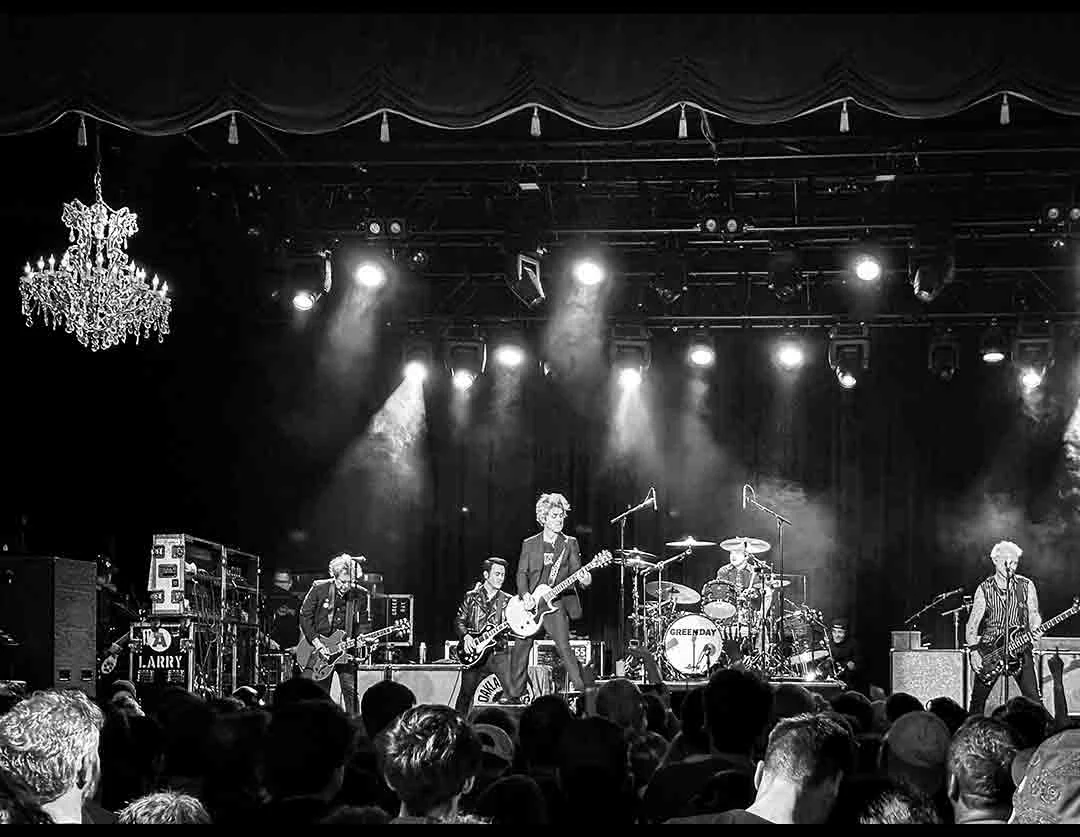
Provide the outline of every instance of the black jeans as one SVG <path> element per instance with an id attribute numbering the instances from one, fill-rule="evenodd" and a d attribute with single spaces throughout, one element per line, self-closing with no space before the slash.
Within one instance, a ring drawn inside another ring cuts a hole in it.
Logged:
<path id="1" fill-rule="evenodd" d="M 348 714 L 357 713 L 359 709 L 357 700 L 356 671 L 355 664 L 343 664 L 335 667 L 334 672 L 338 673 L 344 709 Z M 333 678 L 333 674 L 317 682 L 330 695 Z M 305 669 L 301 672 L 304 677 L 311 678 L 311 669 Z"/>
<path id="2" fill-rule="evenodd" d="M 585 683 L 580 663 L 574 653 L 569 640 L 569 620 L 565 610 L 560 607 L 554 612 L 545 615 L 542 621 L 542 628 L 555 643 L 556 649 L 571 680 L 578 691 L 585 691 Z M 508 697 L 520 697 L 524 692 L 527 680 L 529 655 L 538 634 L 523 640 L 517 640 L 511 652 L 511 680 L 507 694 Z"/>
<path id="3" fill-rule="evenodd" d="M 1021 693 L 1041 704 L 1041 699 L 1038 688 L 1038 682 L 1036 678 L 1032 651 L 1030 649 L 1022 653 L 1021 660 L 1021 668 L 1019 680 Z M 976 678 L 973 684 L 970 700 L 969 709 L 970 714 L 983 715 L 987 699 L 996 682 L 997 678 L 987 684 Z"/>
<path id="4" fill-rule="evenodd" d="M 476 690 L 484 678 L 490 674 L 494 674 L 498 677 L 504 693 L 508 693 L 511 676 L 510 667 L 510 655 L 505 649 L 492 654 L 484 663 L 471 669 L 463 669 L 460 688 L 455 707 L 460 713 L 467 716 Z"/>

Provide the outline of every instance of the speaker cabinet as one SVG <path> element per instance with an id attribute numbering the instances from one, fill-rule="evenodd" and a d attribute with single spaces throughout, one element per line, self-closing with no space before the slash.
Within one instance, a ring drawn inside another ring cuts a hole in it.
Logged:
<path id="1" fill-rule="evenodd" d="M 25 680 L 30 689 L 55 688 L 77 688 L 96 696 L 96 631 L 97 625 L 96 564 L 55 557 L 19 556 L 0 554 L 0 627 L 19 645 L 0 650 L 0 676 Z"/>
<path id="2" fill-rule="evenodd" d="M 1057 651 L 1064 664 L 1063 681 L 1068 709 L 1071 717 L 1080 716 L 1080 651 Z M 1053 651 L 1045 651 L 1040 655 L 1039 668 L 1039 674 L 1043 703 L 1052 715 L 1054 711 L 1053 696 L 1053 683 L 1048 664 L 1049 659 L 1053 656 Z M 1018 691 L 1010 694 L 1018 694 Z"/>
<path id="3" fill-rule="evenodd" d="M 404 665 L 360 666 L 357 675 L 357 690 L 360 697 L 372 685 L 380 680 L 391 680 L 401 683 L 411 689 L 416 697 L 418 704 L 436 704 L 453 706 L 460 690 L 461 678 L 461 667 L 457 665 L 441 664 L 430 664 L 426 665 Z"/>
<path id="4" fill-rule="evenodd" d="M 947 696 L 966 707 L 970 687 L 967 682 L 967 664 L 963 650 L 891 650 L 891 691 L 909 693 L 925 703 L 936 697 Z"/>

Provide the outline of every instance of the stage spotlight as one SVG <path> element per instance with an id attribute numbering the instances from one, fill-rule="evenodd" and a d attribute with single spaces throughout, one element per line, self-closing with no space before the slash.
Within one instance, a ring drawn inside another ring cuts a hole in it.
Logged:
<path id="1" fill-rule="evenodd" d="M 1065 216 L 1065 210 L 1062 204 L 1054 203 L 1044 205 L 1042 213 L 1042 222 L 1050 224 L 1057 224 L 1064 220 Z"/>
<path id="2" fill-rule="evenodd" d="M 688 346 L 687 359 L 691 366 L 699 368 L 707 368 L 714 365 L 716 357 L 714 341 L 707 331 L 702 330 L 693 335 Z"/>
<path id="3" fill-rule="evenodd" d="M 496 347 L 494 354 L 496 362 L 501 366 L 507 368 L 516 368 L 521 366 L 524 362 L 526 358 L 526 352 L 522 346 L 512 342 L 503 343 Z"/>
<path id="4" fill-rule="evenodd" d="M 609 350 L 611 366 L 616 373 L 619 384 L 624 390 L 639 386 L 645 373 L 651 363 L 651 349 L 648 331 L 642 326 L 615 326 L 612 330 Z"/>
<path id="5" fill-rule="evenodd" d="M 541 279 L 541 264 L 538 256 L 519 252 L 515 256 L 506 277 L 507 284 L 516 297 L 529 309 L 534 309 L 544 302 L 546 296 Z"/>
<path id="6" fill-rule="evenodd" d="M 789 334 L 781 338 L 776 347 L 774 356 L 776 364 L 785 371 L 793 371 L 802 367 L 805 363 L 805 353 L 800 341 L 795 335 Z"/>
<path id="7" fill-rule="evenodd" d="M 944 382 L 948 382 L 952 380 L 959 368 L 960 362 L 960 342 L 951 332 L 944 332 L 934 336 L 930 342 L 928 350 L 928 368 L 938 379 Z"/>
<path id="8" fill-rule="evenodd" d="M 854 272 L 857 278 L 866 282 L 876 281 L 881 277 L 883 270 L 881 262 L 876 256 L 864 253 L 856 256 L 853 266 Z"/>
<path id="9" fill-rule="evenodd" d="M 699 222 L 699 228 L 702 232 L 712 235 L 721 235 L 727 237 L 738 237 L 744 232 L 745 226 L 744 219 L 738 215 L 730 213 L 725 215 L 717 214 L 710 214 L 703 216 Z"/>
<path id="10" fill-rule="evenodd" d="M 1080 222 L 1080 206 L 1074 205 L 1069 208 L 1067 216 L 1070 223 Z"/>
<path id="11" fill-rule="evenodd" d="M 357 283 L 365 287 L 373 289 L 377 288 L 384 284 L 387 278 L 385 269 L 379 264 L 372 262 L 363 262 L 358 266 L 354 272 L 354 278 Z"/>
<path id="12" fill-rule="evenodd" d="M 1026 391 L 1030 392 L 1039 387 L 1044 380 L 1045 372 L 1032 367 L 1023 368 L 1020 375 L 1020 382 L 1022 386 Z"/>
<path id="13" fill-rule="evenodd" d="M 837 324 L 829 332 L 828 362 L 842 388 L 851 389 L 857 385 L 861 373 L 869 369 L 870 355 L 869 328 L 864 325 L 853 325 Z"/>
<path id="14" fill-rule="evenodd" d="M 447 367 L 450 371 L 454 387 L 460 391 L 468 390 L 486 369 L 487 351 L 486 341 L 476 331 L 464 332 L 459 336 L 451 333 L 444 337 Z"/>
<path id="15" fill-rule="evenodd" d="M 411 252 L 408 260 L 411 267 L 415 270 L 422 270 L 427 267 L 430 260 L 428 252 L 423 249 L 417 248 Z"/>
<path id="16" fill-rule="evenodd" d="M 594 286 L 599 284 L 605 280 L 605 272 L 602 266 L 596 261 L 589 258 L 577 260 L 572 271 L 575 279 L 581 284 L 587 286 Z"/>
<path id="17" fill-rule="evenodd" d="M 1022 322 L 1018 326 L 1013 348 L 1013 364 L 1019 371 L 1021 384 L 1027 392 L 1033 390 L 1042 384 L 1046 374 L 1053 362 L 1053 339 L 1049 323 L 1033 322 Z"/>
<path id="18" fill-rule="evenodd" d="M 1001 327 L 996 325 L 991 325 L 983 335 L 980 341 L 980 356 L 985 363 L 996 364 L 1003 362 L 1006 358 L 1008 353 L 1008 344 L 1005 333 Z"/>
<path id="19" fill-rule="evenodd" d="M 425 338 L 419 336 L 409 337 L 404 346 L 402 353 L 402 364 L 403 374 L 407 379 L 415 381 L 422 381 L 426 379 L 433 365 L 434 355 L 431 343 Z"/>
<path id="20" fill-rule="evenodd" d="M 308 311 L 313 308 L 316 300 L 314 294 L 307 290 L 300 290 L 295 293 L 292 300 L 292 304 L 295 309 L 299 311 Z"/>
<path id="21" fill-rule="evenodd" d="M 773 251 L 769 257 L 769 271 L 768 288 L 775 296 L 777 300 L 783 303 L 791 302 L 797 297 L 803 286 L 803 279 L 800 267 L 800 258 L 797 251 L 789 249 Z"/>
<path id="22" fill-rule="evenodd" d="M 369 219 L 365 225 L 365 229 L 368 236 L 375 237 L 382 236 L 384 227 L 381 220 L 377 219 Z"/>
<path id="23" fill-rule="evenodd" d="M 911 265 L 913 271 L 911 281 L 915 297 L 925 303 L 931 302 L 939 296 L 945 286 L 953 281 L 955 274 L 955 256 L 954 239 L 950 225 L 940 222 L 932 222 L 920 225 L 913 239 Z"/>
<path id="24" fill-rule="evenodd" d="M 387 225 L 388 234 L 393 237 L 399 237 L 403 235 L 405 231 L 405 221 L 399 218 L 393 218 L 388 220 Z"/>

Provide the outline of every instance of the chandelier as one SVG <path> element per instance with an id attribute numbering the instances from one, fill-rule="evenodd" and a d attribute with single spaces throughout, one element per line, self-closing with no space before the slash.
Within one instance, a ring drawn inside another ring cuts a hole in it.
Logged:
<path id="1" fill-rule="evenodd" d="M 126 252 L 128 239 L 138 231 L 137 216 L 125 207 L 115 211 L 102 200 L 100 160 L 94 176 L 95 203 L 88 207 L 78 200 L 63 205 L 62 221 L 69 230 L 70 245 L 58 263 L 51 254 L 47 261 L 39 257 L 35 271 L 28 262 L 20 281 L 22 310 L 27 326 L 32 326 L 36 315 L 54 329 L 61 326 L 84 346 L 96 351 L 109 348 L 127 340 L 129 336 L 149 338 L 151 331 L 157 331 L 159 343 L 169 331 L 168 320 L 172 305 L 167 296 L 168 286 L 155 276 L 148 282 L 146 270 L 131 262 Z"/>

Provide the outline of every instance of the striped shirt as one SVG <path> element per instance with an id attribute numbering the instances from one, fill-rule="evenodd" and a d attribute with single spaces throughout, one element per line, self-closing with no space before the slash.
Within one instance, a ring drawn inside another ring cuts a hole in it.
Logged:
<path id="1" fill-rule="evenodd" d="M 1008 608 L 1006 612 L 1006 590 L 998 586 L 995 576 L 990 576 L 979 585 L 973 598 L 973 604 L 967 625 L 966 638 L 968 645 L 975 645 L 981 638 L 992 641 L 1004 633 L 1007 615 L 1009 627 L 1021 630 L 1034 629 L 1042 623 L 1034 583 L 1022 575 L 1015 575 L 1011 582 L 1012 588 L 1008 595 Z"/>

